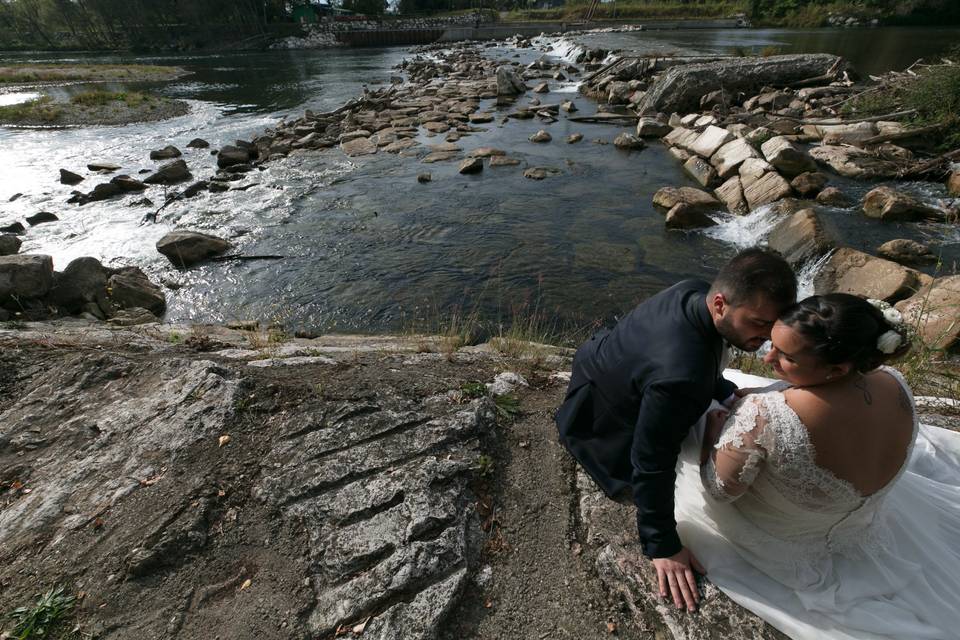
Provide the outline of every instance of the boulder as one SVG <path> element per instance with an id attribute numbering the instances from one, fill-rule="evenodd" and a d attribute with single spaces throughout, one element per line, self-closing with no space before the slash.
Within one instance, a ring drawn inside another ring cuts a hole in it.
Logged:
<path id="1" fill-rule="evenodd" d="M 171 261 L 176 267 L 185 268 L 202 261 L 211 256 L 221 254 L 229 248 L 229 242 L 219 237 L 203 233 L 191 231 L 173 231 L 163 236 L 156 244 L 157 250 Z"/>
<path id="2" fill-rule="evenodd" d="M 49 292 L 53 285 L 53 264 L 51 256 L 31 254 L 14 254 L 0 257 L 0 304 L 9 300 L 12 296 L 25 299 L 32 299 L 41 298 Z"/>
<path id="3" fill-rule="evenodd" d="M 568 144 L 574 144 L 580 142 L 583 138 L 583 133 L 573 133 L 565 139 Z"/>
<path id="4" fill-rule="evenodd" d="M 473 124 L 483 124 L 493 122 L 494 118 L 493 114 L 486 112 L 477 112 L 479 113 L 474 113 L 469 116 L 469 121 Z"/>
<path id="5" fill-rule="evenodd" d="M 158 317 L 162 315 L 165 310 L 165 297 L 160 287 L 151 282 L 143 272 L 137 267 L 125 267 L 116 272 L 108 279 L 107 286 L 110 304 L 118 310 L 138 307 L 146 309 Z M 112 310 L 108 315 L 113 315 L 116 311 Z"/>
<path id="6" fill-rule="evenodd" d="M 110 272 L 94 257 L 82 257 L 73 260 L 69 263 L 64 271 L 55 273 L 53 285 L 47 299 L 51 304 L 71 314 L 79 313 L 88 304 L 104 300 L 107 295 L 106 287 Z"/>
<path id="7" fill-rule="evenodd" d="M 432 175 L 429 173 L 421 173 L 417 175 L 417 181 L 422 184 L 428 183 L 432 181 Z"/>
<path id="8" fill-rule="evenodd" d="M 833 145 L 840 145 L 845 144 L 858 146 L 862 146 L 863 141 L 878 134 L 877 126 L 873 123 L 865 122 L 846 124 L 834 125 L 813 125 L 813 132 L 820 137 L 824 144 Z"/>
<path id="9" fill-rule="evenodd" d="M 423 126 L 428 132 L 435 133 L 445 133 L 451 129 L 450 125 L 445 122 L 426 122 Z M 343 146 L 357 139 L 342 142 L 342 146 L 346 153 L 347 148 Z M 372 143 L 373 142 L 365 138 L 360 138 L 359 140 Z M 348 155 L 363 155 L 362 153 L 348 153 Z M 475 113 L 472 117 L 478 116 Z"/>
<path id="10" fill-rule="evenodd" d="M 0 256 L 14 255 L 18 253 L 21 246 L 22 242 L 16 235 L 3 233 L 5 234 L 0 234 Z"/>
<path id="11" fill-rule="evenodd" d="M 846 208 L 854 205 L 853 201 L 844 194 L 836 187 L 825 187 L 816 197 L 816 201 L 821 204 L 841 208 Z"/>
<path id="12" fill-rule="evenodd" d="M 665 219 L 665 227 L 669 229 L 689 229 L 702 228 L 716 225 L 716 222 L 703 212 L 701 208 L 693 205 L 682 203 L 678 203 L 667 212 Z"/>
<path id="13" fill-rule="evenodd" d="M 775 202 L 780 199 L 791 195 L 792 191 L 790 184 L 765 161 L 757 159 L 749 159 L 741 165 L 739 172 L 745 199 L 750 210 Z"/>
<path id="14" fill-rule="evenodd" d="M 500 149 L 489 147 L 479 147 L 468 152 L 467 156 L 470 158 L 486 158 L 494 156 L 502 156 L 506 155 L 506 152 Z"/>
<path id="15" fill-rule="evenodd" d="M 482 158 L 477 157 L 475 158 L 468 158 L 464 160 L 461 163 L 458 169 L 459 173 L 464 174 L 473 174 L 482 172 L 483 168 L 483 162 Z"/>
<path id="16" fill-rule="evenodd" d="M 898 176 L 901 165 L 896 162 L 879 158 L 861 149 L 851 146 L 829 145 L 821 145 L 810 149 L 809 154 L 814 160 L 827 166 L 841 176 L 858 179 L 874 179 L 893 178 Z"/>
<path id="17" fill-rule="evenodd" d="M 653 205 L 665 213 L 680 203 L 692 205 L 704 211 L 716 211 L 722 209 L 723 205 L 717 198 L 705 191 L 691 187 L 665 187 L 658 190 L 653 197 Z"/>
<path id="18" fill-rule="evenodd" d="M 697 131 L 683 127 L 676 127 L 667 135 L 663 138 L 663 142 L 670 146 L 679 148 L 689 152 L 693 144 L 698 138 L 700 134 Z"/>
<path id="19" fill-rule="evenodd" d="M 147 184 L 173 184 L 188 180 L 193 178 L 184 160 L 178 159 L 163 165 L 154 173 L 146 178 L 143 182 Z"/>
<path id="20" fill-rule="evenodd" d="M 564 111 L 568 113 L 573 113 L 579 111 L 575 104 L 571 101 L 568 100 L 561 103 L 560 108 Z"/>
<path id="21" fill-rule="evenodd" d="M 84 180 L 84 178 L 78 174 L 61 168 L 59 171 L 60 172 L 60 176 L 59 180 L 61 184 L 70 185 L 75 185 Z"/>
<path id="22" fill-rule="evenodd" d="M 96 161 L 98 162 L 92 162 L 87 165 L 87 169 L 91 171 L 108 173 L 121 169 L 120 165 L 113 163 Z"/>
<path id="23" fill-rule="evenodd" d="M 26 230 L 22 223 L 18 222 L 14 222 L 8 225 L 0 226 L 0 233 L 9 234 L 13 234 L 22 235 Z"/>
<path id="24" fill-rule="evenodd" d="M 111 179 L 110 182 L 118 186 L 125 192 L 139 192 L 145 190 L 147 187 L 145 183 L 126 175 L 118 175 Z"/>
<path id="25" fill-rule="evenodd" d="M 620 133 L 614 140 L 613 145 L 619 149 L 626 150 L 638 150 L 642 149 L 646 146 L 642 139 L 627 133 Z"/>
<path id="26" fill-rule="evenodd" d="M 218 168 L 224 168 L 236 165 L 248 163 L 251 159 L 249 151 L 245 148 L 230 145 L 226 145 L 220 149 L 217 155 L 217 162 Z"/>
<path id="27" fill-rule="evenodd" d="M 906 321 L 918 327 L 919 336 L 927 346 L 939 349 L 948 349 L 956 345 L 960 339 L 960 285 L 960 274 L 934 280 L 931 284 L 925 286 L 915 295 L 897 304 L 896 308 L 902 313 Z"/>
<path id="28" fill-rule="evenodd" d="M 887 186 L 880 186 L 867 193 L 863 202 L 864 213 L 869 217 L 887 221 L 942 220 L 946 217 L 944 212 L 920 202 L 913 197 Z"/>
<path id="29" fill-rule="evenodd" d="M 541 94 L 549 92 L 549 86 L 547 82 L 542 82 L 536 86 L 533 90 L 535 93 L 539 93 Z"/>
<path id="30" fill-rule="evenodd" d="M 797 266 L 813 258 L 817 258 L 835 247 L 836 243 L 833 234 L 826 229 L 823 223 L 813 209 L 803 209 L 781 220 L 771 231 L 767 239 L 767 245 L 772 249 L 780 253 L 792 265 Z"/>
<path id="31" fill-rule="evenodd" d="M 805 198 L 812 198 L 822 191 L 828 182 L 827 176 L 819 172 L 814 171 L 801 173 L 792 179 L 791 186 L 796 193 Z"/>
<path id="32" fill-rule="evenodd" d="M 715 190 L 715 195 L 724 202 L 731 213 L 738 215 L 742 215 L 748 213 L 748 207 L 744 196 L 740 176 L 734 175 Z"/>
<path id="33" fill-rule="evenodd" d="M 552 135 L 542 129 L 533 134 L 528 138 L 531 142 L 540 143 L 546 143 L 552 141 Z"/>
<path id="34" fill-rule="evenodd" d="M 496 70 L 496 74 L 497 96 L 512 96 L 519 95 L 526 92 L 527 88 L 523 80 L 511 65 L 501 65 Z"/>
<path id="35" fill-rule="evenodd" d="M 489 167 L 506 166 L 515 166 L 520 164 L 520 160 L 518 159 L 505 156 L 492 156 L 489 161 Z"/>
<path id="36" fill-rule="evenodd" d="M 715 185 L 718 181 L 717 171 L 705 160 L 698 156 L 691 156 L 683 165 L 684 171 L 703 187 L 709 187 Z"/>
<path id="37" fill-rule="evenodd" d="M 946 187 L 949 195 L 956 197 L 960 197 L 960 170 L 952 172 L 948 178 L 946 183 Z"/>
<path id="38" fill-rule="evenodd" d="M 741 92 L 751 95 L 767 85 L 786 85 L 826 74 L 832 70 L 842 71 L 845 66 L 843 59 L 827 54 L 799 54 L 762 57 L 733 58 L 712 62 L 673 66 L 664 73 L 650 86 L 639 108 L 640 112 L 680 112 L 689 113 L 698 109 L 701 97 L 711 92 L 722 89 L 730 94 Z"/>
<path id="39" fill-rule="evenodd" d="M 660 138 L 670 133 L 673 128 L 669 125 L 654 118 L 644 117 L 639 119 L 636 130 L 636 135 L 641 138 Z"/>
<path id="40" fill-rule="evenodd" d="M 715 167 L 720 178 L 725 179 L 735 175 L 742 163 L 748 159 L 760 157 L 757 152 L 744 138 L 737 138 L 727 143 L 718 149 L 710 159 L 711 164 Z"/>
<path id="41" fill-rule="evenodd" d="M 150 152 L 149 156 L 151 160 L 165 160 L 180 157 L 182 154 L 179 149 L 171 145 L 167 145 L 161 149 L 153 150 Z"/>
<path id="42" fill-rule="evenodd" d="M 880 258 L 849 248 L 840 248 L 830 258 L 814 278 L 814 288 L 816 295 L 835 292 L 852 294 L 867 298 L 878 299 L 893 303 L 911 296 L 919 289 L 921 282 L 920 274 L 914 270 L 891 261 Z"/>
<path id="43" fill-rule="evenodd" d="M 375 142 L 368 138 L 361 137 L 350 140 L 341 143 L 340 148 L 347 156 L 352 157 L 376 154 L 379 148 Z M 444 125 L 446 131 L 450 126 Z"/>
<path id="44" fill-rule="evenodd" d="M 52 222 L 60 219 L 53 213 L 45 211 L 42 211 L 25 218 L 28 224 L 32 226 L 48 222 Z"/>
<path id="45" fill-rule="evenodd" d="M 734 135 L 725 129 L 711 125 L 704 130 L 690 146 L 689 150 L 694 153 L 708 159 L 712 157 L 721 147 L 735 139 Z"/>
<path id="46" fill-rule="evenodd" d="M 548 172 L 546 168 L 540 167 L 532 167 L 525 170 L 523 174 L 525 178 L 536 180 L 542 180 L 548 177 Z"/>
<path id="47" fill-rule="evenodd" d="M 88 202 L 105 200 L 121 194 L 125 193 L 124 189 L 117 183 L 109 182 L 96 185 L 92 191 L 87 194 L 82 194 L 79 198 L 80 205 Z"/>
<path id="48" fill-rule="evenodd" d="M 895 239 L 882 244 L 877 250 L 878 255 L 882 257 L 904 265 L 933 263 L 937 261 L 937 256 L 926 246 L 916 241 L 908 239 Z"/>
<path id="49" fill-rule="evenodd" d="M 189 148 L 193 148 L 202 149 L 209 148 L 210 144 L 205 140 L 201 138 L 193 138 L 186 146 Z"/>
<path id="50" fill-rule="evenodd" d="M 159 318 L 149 311 L 145 309 L 137 307 L 122 309 L 116 312 L 112 317 L 108 319 L 108 323 L 115 326 L 131 326 L 143 324 L 159 322 Z"/>
<path id="51" fill-rule="evenodd" d="M 761 150 L 767 161 L 783 174 L 793 177 L 805 172 L 812 172 L 816 170 L 816 163 L 805 153 L 783 136 L 776 136 L 762 144 Z"/>

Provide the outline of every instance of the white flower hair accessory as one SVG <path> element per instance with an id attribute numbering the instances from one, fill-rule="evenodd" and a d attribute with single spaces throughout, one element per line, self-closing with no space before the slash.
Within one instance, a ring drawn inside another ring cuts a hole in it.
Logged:
<path id="1" fill-rule="evenodd" d="M 886 355 L 893 354 L 903 343 L 904 338 L 898 330 L 903 324 L 903 318 L 902 314 L 888 303 L 884 301 L 875 299 L 867 299 L 868 303 L 880 310 L 885 320 L 893 329 L 888 330 L 879 337 L 877 343 L 877 349 L 882 353 Z"/>

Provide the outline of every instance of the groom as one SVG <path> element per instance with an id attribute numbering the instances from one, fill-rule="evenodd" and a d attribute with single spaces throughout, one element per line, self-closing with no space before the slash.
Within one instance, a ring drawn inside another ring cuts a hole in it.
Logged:
<path id="1" fill-rule="evenodd" d="M 599 332 L 577 350 L 568 391 L 556 417 L 560 440 L 610 498 L 629 490 L 637 507 L 637 523 L 643 551 L 655 564 L 661 597 L 671 595 L 678 608 L 684 603 L 691 612 L 699 598 L 692 568 L 704 572 L 678 537 L 674 515 L 675 470 L 682 441 L 714 399 L 729 406 L 734 399 L 735 385 L 722 377 L 727 344 L 745 351 L 755 351 L 767 340 L 778 314 L 796 300 L 797 282 L 791 267 L 776 253 L 754 247 L 738 254 L 720 270 L 713 284 L 696 280 L 684 280 L 641 303 L 611 330 Z"/>

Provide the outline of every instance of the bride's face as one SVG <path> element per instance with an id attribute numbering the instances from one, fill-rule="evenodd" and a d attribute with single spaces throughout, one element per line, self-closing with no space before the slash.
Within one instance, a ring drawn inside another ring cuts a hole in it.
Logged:
<path id="1" fill-rule="evenodd" d="M 824 362 L 812 351 L 810 342 L 797 331 L 777 320 L 771 332 L 771 349 L 764 357 L 764 361 L 774 369 L 778 376 L 796 386 L 812 386 L 827 383 L 842 376 L 841 367 Z"/>

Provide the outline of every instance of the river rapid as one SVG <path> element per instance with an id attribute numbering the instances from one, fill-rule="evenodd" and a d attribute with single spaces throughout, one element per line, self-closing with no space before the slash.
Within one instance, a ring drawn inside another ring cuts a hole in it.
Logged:
<path id="1" fill-rule="evenodd" d="M 606 143 L 628 127 L 574 123 L 563 118 L 549 126 L 535 120 L 486 125 L 486 130 L 459 140 L 464 152 L 479 146 L 499 147 L 523 162 L 519 167 L 489 167 L 477 175 L 458 175 L 456 163 L 426 164 L 388 154 L 349 159 L 337 149 L 293 155 L 248 174 L 237 190 L 175 202 L 162 210 L 155 224 L 142 219 L 163 204 L 162 188 L 146 191 L 154 206 L 135 205 L 141 194 L 79 206 L 65 204 L 72 188 L 58 183 L 59 167 L 88 176 L 77 188 L 87 191 L 104 179 L 85 171 L 88 161 L 112 161 L 132 176 L 156 166 L 148 152 L 172 143 L 181 149 L 196 179 L 210 177 L 217 167 L 209 151 L 185 148 L 190 138 L 203 137 L 215 148 L 251 137 L 283 119 L 335 108 L 363 90 L 388 84 L 398 62 L 413 55 L 402 47 L 179 56 L 0 55 L 0 61 L 127 62 L 179 65 L 192 73 L 168 83 L 127 85 L 190 101 L 190 114 L 160 123 L 69 129 L 0 129 L 0 226 L 42 210 L 55 213 L 61 220 L 28 228 L 21 252 L 52 254 L 57 270 L 78 256 L 93 256 L 112 266 L 135 264 L 168 287 L 168 322 L 280 321 L 296 330 L 374 332 L 439 329 L 454 315 L 480 321 L 493 331 L 535 311 L 558 328 L 587 327 L 617 317 L 653 292 L 687 277 L 709 278 L 737 248 L 762 241 L 775 217 L 761 212 L 745 218 L 723 217 L 720 225 L 705 232 L 668 232 L 650 200 L 662 186 L 694 185 L 661 144 L 628 154 Z M 807 47 L 789 42 L 800 32 L 727 30 L 723 31 L 596 34 L 538 42 L 551 56 L 569 56 L 575 44 L 655 51 L 716 53 L 738 41 L 747 47 L 776 46 L 786 52 Z M 865 218 L 856 210 L 825 209 L 848 245 L 870 252 L 885 240 L 904 236 L 933 244 L 951 272 L 960 256 L 960 233 L 951 226 L 883 224 Z M 202 230 L 231 239 L 240 254 L 285 256 L 280 260 L 208 263 L 183 272 L 175 269 L 153 247 L 161 236 L 175 228 Z M 552 94 L 538 96 L 545 104 L 571 98 L 584 115 L 597 107 L 576 92 L 576 82 L 551 83 Z M 542 50 L 493 47 L 488 55 L 528 62 L 543 54 Z M 825 31 L 817 51 L 847 46 L 851 31 Z M 524 166 L 554 166 L 560 174 L 539 182 L 523 178 Z M 943 186 L 917 183 L 904 187 L 928 199 L 944 199 Z M 832 178 L 830 182 L 858 198 L 875 185 Z M 549 130 L 554 142 L 537 145 L 526 139 L 540 127 Z M 577 146 L 563 142 L 574 131 L 585 136 Z M 847 52 L 855 64 L 869 63 L 869 50 L 858 59 Z M 415 177 L 429 171 L 433 181 L 421 185 Z M 866 32 L 879 43 L 888 29 Z M 932 37 L 918 39 L 926 56 Z M 433 145 L 443 139 L 420 136 L 419 141 Z M 480 107 L 495 109 L 491 99 Z"/>

